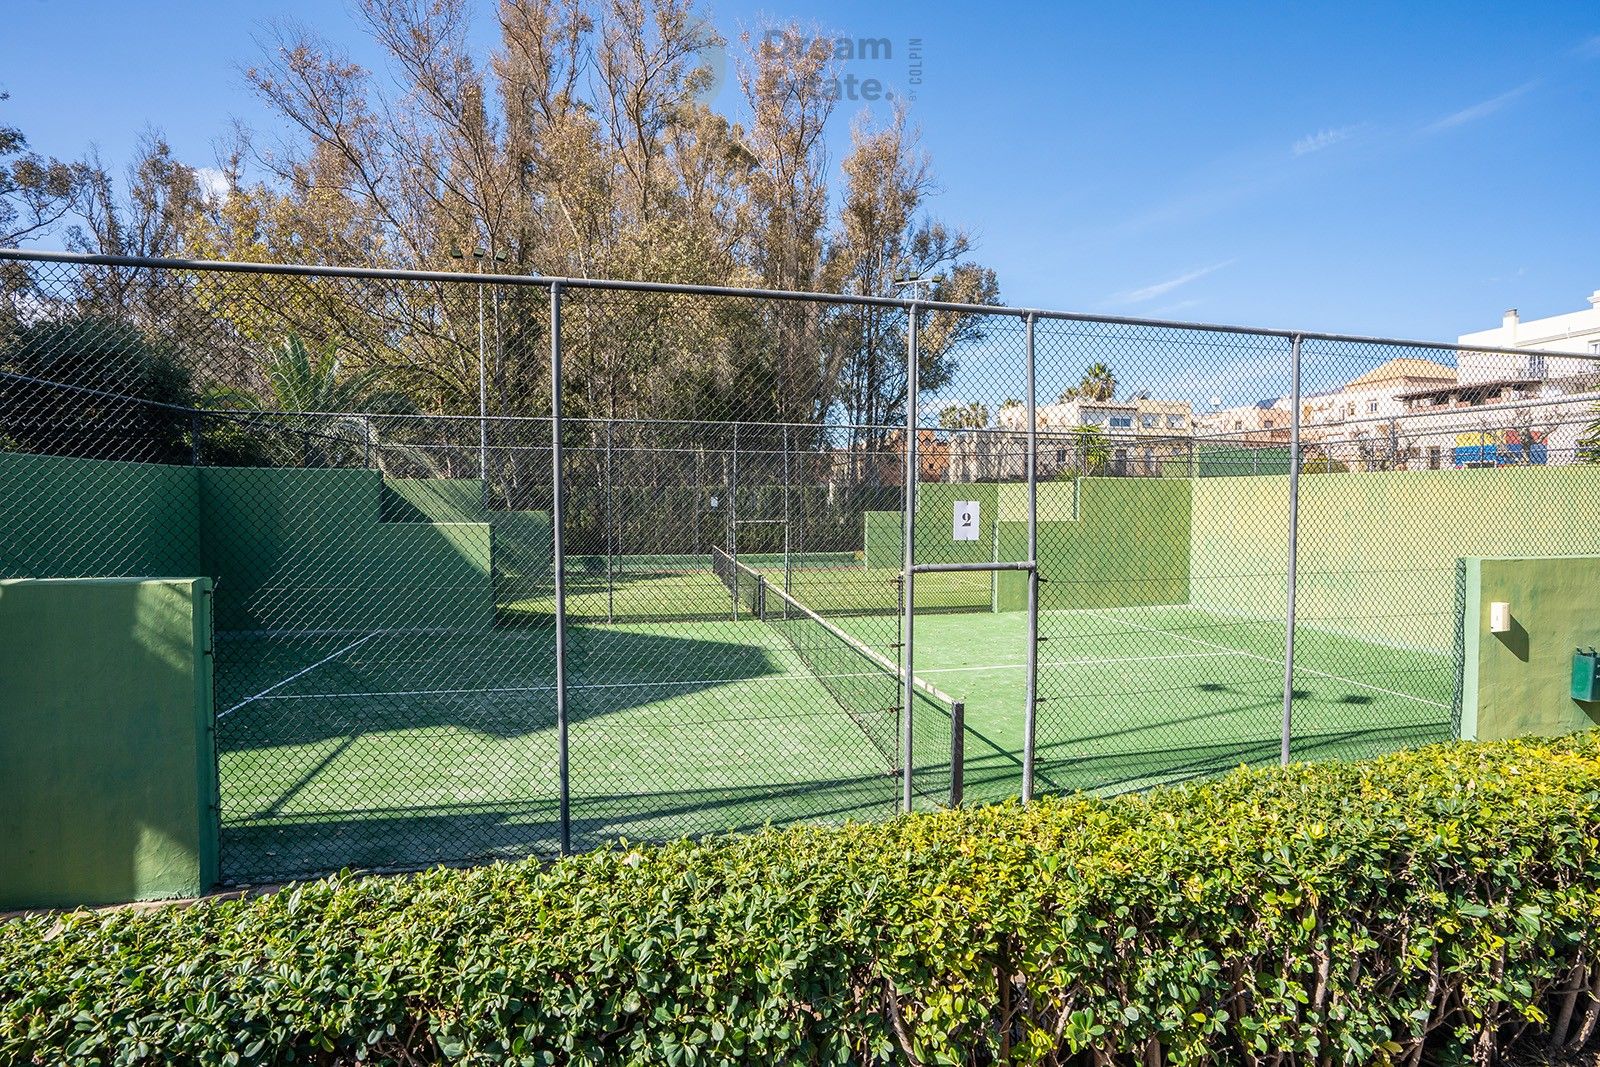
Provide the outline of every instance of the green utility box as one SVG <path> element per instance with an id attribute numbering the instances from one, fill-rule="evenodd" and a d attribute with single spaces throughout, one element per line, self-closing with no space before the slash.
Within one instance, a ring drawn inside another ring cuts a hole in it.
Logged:
<path id="1" fill-rule="evenodd" d="M 1586 652 L 1580 649 L 1574 652 L 1572 663 L 1571 684 L 1571 697 L 1575 700 L 1585 702 L 1595 701 L 1600 690 L 1600 656 L 1592 647 Z"/>

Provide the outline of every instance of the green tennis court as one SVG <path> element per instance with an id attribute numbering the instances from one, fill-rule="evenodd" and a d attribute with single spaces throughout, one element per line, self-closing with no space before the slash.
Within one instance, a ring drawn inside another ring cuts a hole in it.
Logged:
<path id="1" fill-rule="evenodd" d="M 1283 691 L 1284 624 L 1213 614 L 1185 605 L 1039 613 L 1037 773 L 1043 791 L 1120 791 L 1216 773 L 1244 763 L 1278 759 Z M 1298 758 L 1350 758 L 1450 738 L 1457 673 L 1454 656 L 1391 647 L 1301 626 L 1297 631 L 1293 745 Z M 916 672 L 965 704 L 966 796 L 973 801 L 1015 797 L 1020 787 L 1026 638 L 1025 613 L 919 615 L 916 627 Z"/>
<path id="2" fill-rule="evenodd" d="M 225 860 L 238 878 L 281 877 L 338 863 L 383 866 L 397 856 L 436 853 L 476 860 L 557 850 L 559 782 L 553 632 L 537 628 L 219 635 L 218 710 Z M 724 580 L 703 570 L 640 577 L 616 593 L 637 589 L 653 603 L 690 605 L 704 617 L 688 621 L 569 626 L 567 669 L 573 847 L 753 827 L 764 823 L 884 817 L 896 811 L 899 680 L 832 634 L 745 609 L 736 620 Z M 1277 756 L 1282 686 L 1283 625 L 1170 606 L 1040 613 L 1038 779 L 1041 790 L 1124 790 L 1201 775 Z M 1295 745 L 1303 758 L 1352 756 L 1449 736 L 1456 674 L 1451 656 L 1399 649 L 1301 628 L 1297 661 Z M 918 614 L 916 674 L 965 705 L 964 775 L 969 802 L 1017 796 L 1021 773 L 1026 614 L 945 610 Z M 879 662 L 897 656 L 899 616 L 879 610 L 885 576 L 849 566 L 790 570 L 790 587 L 817 595 L 831 608 L 827 625 L 870 646 Z M 949 789 L 949 718 L 922 706 L 915 717 L 918 795 L 933 804 Z M 941 576 L 933 591 L 946 604 L 984 592 L 970 575 Z M 765 579 L 781 589 L 781 565 Z"/>

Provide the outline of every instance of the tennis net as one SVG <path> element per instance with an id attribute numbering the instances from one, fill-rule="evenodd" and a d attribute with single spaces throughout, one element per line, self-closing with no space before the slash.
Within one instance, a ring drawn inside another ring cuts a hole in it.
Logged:
<path id="1" fill-rule="evenodd" d="M 881 756 L 887 772 L 898 776 L 902 770 L 901 739 L 904 672 L 899 664 L 848 633 L 722 549 L 712 549 L 713 571 L 728 587 L 738 611 L 771 625 Z M 913 788 L 920 794 L 959 803 L 961 787 L 959 770 L 964 704 L 922 679 L 913 677 L 912 737 L 913 741 Z"/>

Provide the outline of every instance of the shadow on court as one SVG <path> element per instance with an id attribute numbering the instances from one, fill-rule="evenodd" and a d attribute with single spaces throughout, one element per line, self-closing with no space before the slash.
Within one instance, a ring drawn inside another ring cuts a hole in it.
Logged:
<path id="1" fill-rule="evenodd" d="M 347 867 L 372 870 L 409 869 L 437 865 L 464 865 L 559 853 L 559 810 L 553 789 L 548 797 L 503 804 L 375 808 L 242 822 L 228 827 L 223 837 L 223 869 L 227 880 L 240 883 L 285 881 Z M 898 781 L 880 774 L 736 788 L 588 795 L 578 792 L 572 797 L 572 848 L 579 852 L 616 844 L 618 840 L 651 841 L 757 829 L 770 823 L 838 823 L 847 819 L 878 820 L 894 814 L 899 795 Z"/>
<path id="2" fill-rule="evenodd" d="M 478 635 L 378 634 L 343 651 L 295 639 L 221 637 L 217 670 L 218 746 L 222 753 L 313 744 L 393 731 L 396 762 L 407 761 L 404 733 L 453 727 L 497 738 L 520 737 L 556 729 L 555 641 L 529 640 L 527 634 L 486 631 Z M 568 631 L 569 722 L 689 699 L 709 689 L 784 673 L 763 646 L 675 634 L 603 627 L 572 626 Z"/>
<path id="3" fill-rule="evenodd" d="M 1276 764 L 1280 758 L 1280 737 L 1263 735 L 1255 738 L 1076 754 L 1069 750 L 1080 746 L 1078 741 L 1041 745 L 1037 772 L 1057 792 L 1121 793 L 1161 784 L 1171 784 L 1226 774 L 1242 765 L 1263 766 Z M 1429 729 L 1417 725 L 1368 727 L 1318 732 L 1296 732 L 1291 746 L 1294 760 L 1358 759 L 1390 752 L 1405 747 L 1444 741 L 1451 737 L 1451 726 L 1446 720 Z"/>

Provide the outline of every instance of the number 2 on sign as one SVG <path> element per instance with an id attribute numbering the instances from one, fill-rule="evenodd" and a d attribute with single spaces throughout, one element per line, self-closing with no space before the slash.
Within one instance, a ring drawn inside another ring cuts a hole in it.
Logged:
<path id="1" fill-rule="evenodd" d="M 978 541 L 980 522 L 980 501 L 955 501 L 954 505 L 953 518 L 953 541 Z"/>

